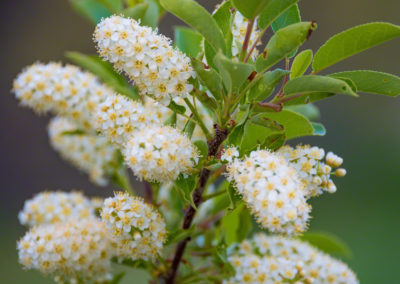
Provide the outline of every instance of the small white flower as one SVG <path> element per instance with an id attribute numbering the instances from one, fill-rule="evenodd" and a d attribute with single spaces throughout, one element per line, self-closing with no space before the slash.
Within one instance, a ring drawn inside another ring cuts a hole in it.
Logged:
<path id="1" fill-rule="evenodd" d="M 228 147 L 223 153 L 221 157 L 222 162 L 223 161 L 226 161 L 230 163 L 232 163 L 232 162 L 235 158 L 239 157 L 239 153 L 236 147 Z"/>
<path id="2" fill-rule="evenodd" d="M 307 193 L 306 195 L 307 199 L 311 197 L 319 196 L 325 191 L 332 193 L 336 192 L 336 187 L 330 177 L 332 173 L 332 168 L 335 168 L 339 166 L 343 163 L 343 159 L 330 152 L 326 155 L 326 162 L 323 161 L 326 152 L 322 149 L 317 147 L 312 147 L 308 145 L 302 146 L 298 145 L 295 149 L 289 146 L 284 146 L 279 149 L 278 153 L 284 156 L 287 161 L 296 169 Z M 335 172 L 337 177 L 343 177 L 346 173 L 344 169 L 339 169 Z"/>
<path id="3" fill-rule="evenodd" d="M 111 170 L 111 163 L 116 162 L 117 156 L 117 151 L 115 147 L 109 143 L 105 137 L 98 136 L 94 134 L 64 134 L 67 132 L 73 132 L 78 130 L 78 127 L 68 119 L 60 117 L 55 117 L 49 122 L 48 130 L 50 142 L 54 149 L 59 152 L 61 156 L 82 171 L 89 174 L 91 181 L 99 185 L 105 186 L 108 182 L 107 177 Z"/>
<path id="4" fill-rule="evenodd" d="M 55 276 L 58 283 L 93 283 L 102 283 L 110 280 L 112 276 L 111 271 L 111 258 L 114 256 L 115 252 L 111 239 L 102 222 L 93 217 L 82 219 L 70 219 L 65 222 L 43 225 L 34 227 L 27 232 L 24 237 L 19 240 L 17 245 L 19 261 L 26 269 L 36 269 L 45 274 L 51 274 Z"/>
<path id="5" fill-rule="evenodd" d="M 117 70 L 123 71 L 135 82 L 141 93 L 151 95 L 154 99 L 167 105 L 171 99 L 186 97 L 194 87 L 187 81 L 195 75 L 190 65 L 190 59 L 178 50 L 173 48 L 171 44 L 171 40 L 164 36 L 158 34 L 149 27 L 142 26 L 135 20 L 114 15 L 101 21 L 97 26 L 94 35 L 94 39 L 97 44 L 99 54 L 106 60 L 112 63 Z"/>
<path id="6" fill-rule="evenodd" d="M 117 256 L 120 258 L 130 258 L 134 260 L 138 259 L 151 260 L 158 256 L 161 252 L 167 234 L 165 221 L 157 211 L 152 206 L 147 204 L 140 198 L 130 196 L 125 193 L 120 192 L 111 197 L 106 199 L 101 214 L 104 223 L 111 234 L 117 246 Z"/>
<path id="7" fill-rule="evenodd" d="M 295 170 L 284 160 L 284 158 L 265 150 L 258 150 L 250 153 L 250 155 L 242 159 L 235 159 L 232 163 L 228 164 L 227 171 L 228 169 L 227 177 L 229 181 L 233 182 L 259 223 L 265 228 L 274 233 L 295 234 L 305 231 L 309 217 L 310 206 L 306 202 L 304 190 Z"/>
<path id="8" fill-rule="evenodd" d="M 186 136 L 176 129 L 168 126 L 160 126 L 152 125 L 133 134 L 123 150 L 123 154 L 127 164 L 139 178 L 151 181 L 158 181 L 163 182 L 174 181 L 180 173 L 184 174 L 188 174 L 197 163 L 199 155 L 197 149 Z"/>
<path id="9" fill-rule="evenodd" d="M 69 65 L 63 66 L 60 64 L 51 62 L 47 64 L 37 63 L 25 68 L 16 78 L 13 85 L 13 89 L 16 96 L 21 102 L 22 105 L 32 108 L 39 113 L 44 112 L 50 112 L 67 117 L 73 121 L 80 129 L 84 129 L 88 131 L 94 131 L 93 122 L 94 122 L 93 115 L 96 106 L 104 100 L 108 96 L 112 94 L 111 90 L 99 82 L 95 76 L 90 73 L 82 71 L 76 66 Z"/>

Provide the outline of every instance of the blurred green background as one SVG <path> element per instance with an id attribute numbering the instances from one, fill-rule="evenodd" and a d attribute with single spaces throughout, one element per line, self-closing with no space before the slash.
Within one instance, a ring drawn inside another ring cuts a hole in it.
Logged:
<path id="1" fill-rule="evenodd" d="M 18 224 L 17 213 L 22 208 L 24 200 L 45 189 L 83 189 L 89 195 L 109 195 L 114 188 L 98 188 L 89 183 L 84 175 L 62 160 L 49 146 L 46 128 L 48 117 L 37 117 L 30 109 L 20 108 L 10 91 L 13 79 L 23 67 L 36 61 L 65 60 L 62 54 L 69 49 L 89 53 L 95 52 L 91 37 L 94 27 L 71 10 L 67 0 L 2 0 L 1 5 L 1 56 L 0 153 L 1 160 L 0 167 L 0 219 L 1 223 L 0 246 L 0 283 L 52 283 L 51 279 L 45 279 L 37 273 L 23 271 L 17 263 L 16 241 L 26 230 Z M 399 283 L 400 255 L 400 179 L 399 174 L 400 146 L 400 99 L 369 95 L 363 95 L 358 99 L 338 96 L 318 104 L 322 113 L 321 121 L 328 129 L 326 137 L 305 139 L 301 142 L 314 144 L 341 155 L 345 160 L 344 166 L 348 171 L 348 176 L 337 181 L 338 192 L 332 195 L 326 194 L 312 202 L 313 206 L 311 229 L 330 231 L 341 237 L 351 248 L 354 254 L 353 258 L 346 260 L 357 273 L 362 283 L 379 284 Z M 338 0 L 334 1 L 304 0 L 300 4 L 303 20 L 317 20 L 318 28 L 304 48 L 311 48 L 315 51 L 330 36 L 354 25 L 372 21 L 388 21 L 399 25 L 400 0 Z M 343 70 L 372 69 L 400 75 L 400 40 L 396 39 L 332 67 L 327 72 Z M 171 36 L 172 26 L 180 23 L 169 14 L 161 23 L 160 31 Z M 218 1 L 198 1 L 210 10 Z M 140 283 L 138 276 L 123 283 Z"/>

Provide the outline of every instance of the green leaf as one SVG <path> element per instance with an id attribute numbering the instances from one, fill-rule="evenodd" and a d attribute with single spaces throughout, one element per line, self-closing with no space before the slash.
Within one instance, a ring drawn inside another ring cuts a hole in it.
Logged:
<path id="1" fill-rule="evenodd" d="M 274 151 L 278 149 L 284 145 L 286 140 L 286 136 L 285 133 L 276 133 L 267 137 L 261 146 L 263 148 L 269 149 L 272 151 Z"/>
<path id="2" fill-rule="evenodd" d="M 75 129 L 77 130 L 69 131 L 64 131 L 60 134 L 62 135 L 71 136 L 78 135 L 82 135 L 87 134 L 86 132 L 80 129 Z"/>
<path id="3" fill-rule="evenodd" d="M 358 91 L 368 93 L 376 94 L 380 94 L 394 97 L 400 94 L 400 77 L 390 74 L 381 72 L 364 70 L 360 70 L 358 71 L 349 71 L 341 72 L 329 75 L 330 77 L 339 78 L 347 78 L 352 80 L 356 86 Z"/>
<path id="4" fill-rule="evenodd" d="M 333 93 L 344 94 L 357 97 L 358 96 L 348 84 L 342 80 L 324 76 L 311 75 L 309 76 L 304 76 L 293 79 L 287 82 L 284 88 L 284 92 L 287 97 L 298 94 L 302 93 L 315 92 L 324 92 Z"/>
<path id="5" fill-rule="evenodd" d="M 200 34 L 193 30 L 189 28 L 185 27 L 175 27 L 175 40 L 176 44 L 180 50 L 188 56 L 191 57 L 196 57 L 200 53 L 202 49 L 201 44 L 202 40 L 202 36 Z"/>
<path id="6" fill-rule="evenodd" d="M 309 103 L 309 104 L 296 105 L 290 106 L 285 107 L 285 109 L 293 111 L 300 114 L 304 116 L 310 120 L 318 120 L 320 117 L 320 112 L 318 108 L 313 104 Z"/>
<path id="7" fill-rule="evenodd" d="M 148 5 L 149 5 L 144 15 L 141 19 L 141 25 L 152 27 L 154 29 L 158 27 L 158 22 L 160 14 L 160 8 L 156 0 L 147 0 Z"/>
<path id="8" fill-rule="evenodd" d="M 164 123 L 164 125 L 174 127 L 176 126 L 177 119 L 177 115 L 176 112 L 172 112 L 172 113 Z"/>
<path id="9" fill-rule="evenodd" d="M 212 97 L 208 96 L 206 92 L 203 92 L 196 89 L 194 92 L 195 97 L 206 107 L 210 110 L 215 112 L 217 109 L 217 104 L 216 100 Z"/>
<path id="10" fill-rule="evenodd" d="M 194 118 L 190 118 L 186 123 L 183 129 L 183 131 L 187 136 L 190 140 L 192 138 L 194 130 L 196 126 L 196 122 L 192 119 Z"/>
<path id="11" fill-rule="evenodd" d="M 193 208 L 197 209 L 194 203 L 192 194 L 195 188 L 197 181 L 196 175 L 192 175 L 187 177 L 185 177 L 181 174 L 175 182 L 175 187 L 182 198 L 186 203 L 190 204 Z"/>
<path id="12" fill-rule="evenodd" d="M 197 140 L 192 143 L 197 147 L 197 148 L 199 151 L 202 158 L 202 159 L 206 159 L 208 155 L 208 147 L 207 143 L 203 140 Z"/>
<path id="13" fill-rule="evenodd" d="M 231 18 L 232 14 L 230 10 L 232 6 L 229 0 L 223 3 L 223 4 L 219 6 L 212 16 L 215 20 L 220 28 L 224 36 L 231 32 L 231 24 L 230 26 Z"/>
<path id="14" fill-rule="evenodd" d="M 117 13 L 121 11 L 123 7 L 123 1 L 121 0 L 96 0 L 99 2 L 103 4 L 109 11 L 113 13 Z"/>
<path id="15" fill-rule="evenodd" d="M 194 69 L 199 79 L 201 84 L 207 88 L 213 95 L 215 99 L 219 101 L 221 100 L 222 84 L 222 80 L 220 76 L 216 71 L 212 69 L 207 69 L 209 70 L 204 69 L 203 64 L 202 62 L 196 59 L 192 58 L 192 66 Z"/>
<path id="16" fill-rule="evenodd" d="M 119 273 L 113 276 L 113 278 L 107 283 L 112 284 L 116 284 L 120 283 L 124 276 L 125 276 L 125 272 L 120 272 L 122 273 Z"/>
<path id="17" fill-rule="evenodd" d="M 226 88 L 229 92 L 233 92 L 239 89 L 247 80 L 250 75 L 254 70 L 254 66 L 249 64 L 234 61 L 227 58 L 219 52 L 214 58 L 214 62 L 218 69 L 220 74 L 221 74 L 222 80 Z"/>
<path id="18" fill-rule="evenodd" d="M 224 37 L 218 25 L 213 17 L 200 5 L 196 2 L 192 0 L 182 0 L 178 1 L 174 0 L 160 0 L 161 5 L 167 10 L 185 22 L 200 33 L 209 43 L 216 51 L 221 50 L 225 53 L 225 42 Z"/>
<path id="19" fill-rule="evenodd" d="M 312 50 L 308 49 L 303 51 L 297 55 L 293 61 L 291 68 L 291 72 L 290 77 L 292 79 L 303 75 L 310 65 L 312 61 L 313 57 L 313 53 Z"/>
<path id="20" fill-rule="evenodd" d="M 303 240 L 308 242 L 312 245 L 325 252 L 325 253 L 338 255 L 341 256 L 348 257 L 348 258 L 352 256 L 352 252 L 346 244 L 346 243 L 336 236 L 330 233 L 326 232 L 306 232 L 303 236 L 299 237 Z"/>
<path id="21" fill-rule="evenodd" d="M 221 224 L 223 229 L 224 229 L 225 233 L 226 242 L 228 246 L 234 243 L 240 242 L 246 238 L 251 228 L 251 216 L 246 206 L 242 203 L 229 213 L 222 218 Z"/>
<path id="22" fill-rule="evenodd" d="M 169 105 L 167 107 L 174 111 L 175 112 L 179 114 L 185 114 L 186 110 L 186 108 L 184 106 L 177 104 L 172 100 L 171 100 Z"/>
<path id="23" fill-rule="evenodd" d="M 320 48 L 315 55 L 313 65 L 312 65 L 314 72 L 318 72 L 342 60 L 387 41 L 400 36 L 400 26 L 395 25 L 388 23 L 376 22 L 357 26 L 342 32 L 332 37 L 322 46 Z"/>
<path id="24" fill-rule="evenodd" d="M 272 28 L 275 33 L 279 30 L 285 27 L 293 24 L 298 23 L 301 21 L 300 12 L 297 4 L 293 5 L 277 18 L 272 24 Z"/>
<path id="25" fill-rule="evenodd" d="M 86 18 L 90 20 L 93 24 L 97 24 L 103 18 L 111 16 L 112 14 L 103 4 L 96 0 L 70 0 L 71 5 L 74 10 Z"/>
<path id="26" fill-rule="evenodd" d="M 123 16 L 131 18 L 137 20 L 142 20 L 144 16 L 145 16 L 146 12 L 149 7 L 149 4 L 147 3 L 141 3 L 131 7 L 125 9 L 121 12 Z M 142 25 L 144 23 L 141 21 Z"/>
<path id="27" fill-rule="evenodd" d="M 190 229 L 185 230 L 180 228 L 173 232 L 168 235 L 168 239 L 165 245 L 165 246 L 180 242 L 181 241 L 182 241 L 193 234 L 195 230 L 195 226 L 194 225 L 189 228 Z"/>
<path id="28" fill-rule="evenodd" d="M 262 11 L 269 1 L 270 0 L 245 0 L 247 1 L 239 0 L 232 0 L 232 3 L 239 12 L 245 17 L 250 20 L 253 19 Z"/>
<path id="29" fill-rule="evenodd" d="M 263 101 L 270 96 L 278 83 L 282 80 L 284 76 L 290 73 L 289 71 L 281 69 L 278 68 L 273 71 L 269 71 L 265 73 L 264 73 L 262 78 L 259 82 L 250 92 L 248 97 L 248 101 L 253 102 Z"/>
<path id="30" fill-rule="evenodd" d="M 326 130 L 324 126 L 320 123 L 313 122 L 311 123 L 314 130 L 313 135 L 318 136 L 324 136 L 326 134 Z"/>
<path id="31" fill-rule="evenodd" d="M 259 18 L 258 19 L 258 24 L 259 28 L 263 30 L 273 23 L 277 18 L 295 4 L 300 0 L 270 0 L 266 5 L 260 14 Z"/>
<path id="32" fill-rule="evenodd" d="M 136 87 L 129 84 L 126 80 L 124 76 L 114 71 L 112 65 L 107 62 L 101 60 L 99 57 L 95 56 L 86 55 L 78 52 L 67 52 L 65 56 L 71 60 L 71 61 L 89 71 L 95 75 L 104 83 L 115 90 L 115 91 L 132 99 L 137 100 L 139 99 L 138 91 Z"/>
<path id="33" fill-rule="evenodd" d="M 310 22 L 301 22 L 283 28 L 277 31 L 268 43 L 263 53 L 257 58 L 256 63 L 256 68 L 258 72 L 264 72 L 271 67 L 286 57 L 304 43 L 310 30 L 316 29 L 314 28 L 317 27 Z"/>

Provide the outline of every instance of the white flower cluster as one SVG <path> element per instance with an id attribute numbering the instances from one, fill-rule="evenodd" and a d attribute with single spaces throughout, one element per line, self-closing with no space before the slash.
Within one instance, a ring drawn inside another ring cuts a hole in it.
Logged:
<path id="1" fill-rule="evenodd" d="M 32 228 L 18 243 L 19 261 L 26 269 L 37 269 L 46 274 L 51 274 L 55 276 L 58 283 L 102 283 L 111 279 L 111 258 L 114 254 L 114 250 L 111 239 L 103 223 L 95 218 L 87 219 L 72 219 L 63 224 L 59 223 L 44 225 Z"/>
<path id="2" fill-rule="evenodd" d="M 23 210 L 19 212 L 18 216 L 20 223 L 31 227 L 46 224 L 63 223 L 71 219 L 75 219 L 75 220 L 95 217 L 95 206 L 90 199 L 86 198 L 81 192 L 66 192 L 58 191 L 56 192 L 43 192 L 38 194 L 33 198 L 26 201 L 25 202 Z"/>
<path id="3" fill-rule="evenodd" d="M 118 257 L 122 258 L 127 257 L 134 259 L 132 260 L 141 259 L 148 260 L 153 259 L 160 254 L 167 234 L 165 221 L 157 211 L 152 206 L 145 203 L 139 198 L 131 196 L 125 193 L 120 192 L 115 194 L 115 197 L 110 197 L 105 200 L 101 215 L 106 227 L 112 234 L 114 240 L 119 248 L 118 251 Z"/>
<path id="4" fill-rule="evenodd" d="M 114 64 L 115 68 L 120 71 L 124 71 L 135 82 L 141 93 L 146 94 L 165 104 L 169 103 L 171 98 L 173 99 L 187 96 L 192 91 L 193 87 L 188 81 L 190 77 L 195 76 L 191 67 L 189 58 L 177 50 L 172 48 L 171 41 L 167 37 L 158 34 L 149 27 L 142 26 L 135 20 L 114 15 L 101 21 L 97 26 L 94 35 L 94 39 L 97 44 L 99 54 L 105 59 Z"/>
<path id="5" fill-rule="evenodd" d="M 326 160 L 324 163 L 325 152 L 323 149 L 316 147 L 312 147 L 308 145 L 303 146 L 299 145 L 295 148 L 285 145 L 278 150 L 278 153 L 284 156 L 297 171 L 303 184 L 307 194 L 307 198 L 320 195 L 326 191 L 332 193 L 336 192 L 336 187 L 331 179 L 332 169 L 338 167 L 343 163 L 343 159 L 330 152 L 326 156 Z M 347 172 L 343 169 L 336 169 L 336 176 L 343 177 Z"/>
<path id="6" fill-rule="evenodd" d="M 298 283 L 323 284 L 329 283 L 340 284 L 358 284 L 359 282 L 353 271 L 344 263 L 331 257 L 308 244 L 299 240 L 275 236 L 268 236 L 262 233 L 254 236 L 253 240 L 247 240 L 241 243 L 237 250 L 229 258 L 236 271 L 236 275 L 229 280 L 225 281 L 225 283 Z"/>
<path id="7" fill-rule="evenodd" d="M 124 96 L 117 94 L 113 95 L 108 97 L 104 102 L 100 104 L 95 115 L 96 117 L 97 128 L 114 143 L 120 147 L 125 144 L 134 131 L 156 123 L 160 124 L 160 120 L 156 114 L 158 113 L 136 101 L 134 101 Z"/>
<path id="8" fill-rule="evenodd" d="M 258 150 L 250 153 L 250 155 L 242 159 L 236 159 L 226 167 L 228 171 L 227 177 L 229 181 L 233 182 L 259 223 L 265 228 L 274 233 L 295 234 L 305 231 L 309 217 L 310 206 L 306 203 L 305 194 L 301 183 L 294 168 L 290 167 L 283 157 L 277 155 L 266 150 Z"/>
<path id="9" fill-rule="evenodd" d="M 235 57 L 239 56 L 242 49 L 242 46 L 244 42 L 246 34 L 249 21 L 238 11 L 237 11 L 234 16 L 232 28 L 233 41 L 232 44 L 232 55 Z M 256 41 L 260 37 L 262 33 L 258 29 L 257 20 L 255 20 L 250 38 L 249 39 L 249 49 Z M 255 48 L 251 56 L 252 59 L 255 60 L 258 54 L 257 48 L 256 50 Z M 261 44 L 261 40 L 257 42 L 257 46 Z"/>
<path id="10" fill-rule="evenodd" d="M 63 66 L 57 63 L 51 63 L 45 64 L 37 63 L 26 68 L 23 72 L 18 75 L 14 82 L 13 89 L 17 98 L 20 100 L 22 105 L 30 107 L 39 112 L 50 112 L 71 118 L 79 127 L 88 130 L 93 130 L 93 113 L 97 105 L 113 92 L 98 81 L 96 77 L 90 73 L 81 71 L 78 67 L 70 65 Z"/>
<path id="11" fill-rule="evenodd" d="M 99 185 L 107 185 L 107 176 L 111 171 L 111 164 L 116 162 L 117 156 L 116 148 L 108 142 L 108 140 L 104 137 L 89 134 L 73 133 L 79 129 L 68 119 L 61 117 L 55 117 L 50 122 L 48 129 L 50 141 L 53 148 L 59 152 L 62 157 L 83 171 L 89 174 L 90 180 Z"/>
<path id="12" fill-rule="evenodd" d="M 126 162 L 133 171 L 135 175 L 142 179 L 153 181 L 166 182 L 175 180 L 181 172 L 183 174 L 188 174 L 198 161 L 199 155 L 197 149 L 186 136 L 176 129 L 168 126 L 162 126 L 152 125 L 135 133 L 128 142 L 123 152 Z"/>

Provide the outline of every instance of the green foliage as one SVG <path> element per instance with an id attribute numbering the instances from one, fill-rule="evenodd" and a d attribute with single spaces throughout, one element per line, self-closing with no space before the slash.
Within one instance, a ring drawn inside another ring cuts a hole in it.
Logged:
<path id="1" fill-rule="evenodd" d="M 353 81 L 358 91 L 368 93 L 385 95 L 394 97 L 400 94 L 400 78 L 394 75 L 386 73 L 374 71 L 364 70 L 360 70 L 356 71 L 347 71 L 328 75 L 335 78 L 347 78 Z"/>
<path id="2" fill-rule="evenodd" d="M 208 88 L 208 89 L 213 95 L 216 100 L 221 100 L 222 82 L 222 80 L 220 76 L 215 70 L 211 69 L 206 70 L 203 66 L 203 63 L 196 59 L 192 58 L 192 66 L 194 69 L 202 85 L 203 85 Z"/>
<path id="3" fill-rule="evenodd" d="M 348 83 L 342 80 L 324 76 L 311 75 L 309 76 L 304 76 L 293 79 L 287 82 L 284 88 L 284 92 L 286 96 L 290 96 L 303 93 L 316 92 L 324 92 L 333 93 L 344 94 L 357 97 L 357 95 L 352 88 Z"/>
<path id="4" fill-rule="evenodd" d="M 277 63 L 286 57 L 304 43 L 310 30 L 315 29 L 315 26 L 310 22 L 301 22 L 279 29 L 276 33 L 270 40 L 267 45 L 264 51 L 257 59 L 256 64 L 256 68 L 258 72 L 263 72 Z"/>
<path id="5" fill-rule="evenodd" d="M 269 0 L 245 0 L 247 1 L 239 0 L 232 0 L 232 3 L 237 10 L 244 16 L 248 19 L 251 20 L 255 18 L 264 8 L 267 4 L 268 4 Z"/>
<path id="6" fill-rule="evenodd" d="M 313 122 L 311 123 L 314 130 L 313 133 L 313 135 L 318 136 L 324 136 L 326 134 L 326 130 L 324 126 L 320 123 Z"/>
<path id="7" fill-rule="evenodd" d="M 301 21 L 300 12 L 297 4 L 293 5 L 277 18 L 272 24 L 272 28 L 274 32 L 276 32 L 281 29 L 288 26 L 293 24 L 298 23 Z"/>
<path id="8" fill-rule="evenodd" d="M 308 104 L 300 105 L 286 106 L 285 109 L 293 111 L 303 115 L 304 116 L 310 120 L 318 120 L 320 117 L 320 112 L 319 110 L 314 104 L 310 103 Z"/>
<path id="9" fill-rule="evenodd" d="M 123 0 L 98 0 L 98 2 L 102 3 L 109 11 L 113 13 L 117 13 L 122 10 L 123 6 Z"/>
<path id="10" fill-rule="evenodd" d="M 258 21 L 258 25 L 261 30 L 265 29 L 273 23 L 278 17 L 295 4 L 300 0 L 270 0 L 266 5 L 260 14 Z"/>
<path id="11" fill-rule="evenodd" d="M 202 36 L 198 33 L 191 29 L 184 27 L 175 27 L 175 42 L 178 48 L 184 53 L 188 56 L 193 57 L 197 57 L 197 56 L 201 51 L 202 50 L 201 46 Z"/>
<path id="12" fill-rule="evenodd" d="M 91 21 L 93 24 L 97 24 L 103 17 L 106 17 L 111 16 L 112 13 L 99 1 L 95 0 L 70 0 L 71 5 L 75 11 L 76 11 L 84 17 Z"/>
<path id="13" fill-rule="evenodd" d="M 291 72 L 290 77 L 292 79 L 303 75 L 310 65 L 312 61 L 313 57 L 313 53 L 312 50 L 308 49 L 309 50 L 305 50 L 297 55 L 293 61 L 291 68 Z"/>
<path id="14" fill-rule="evenodd" d="M 195 226 L 191 226 L 189 229 L 185 230 L 184 230 L 180 228 L 170 234 L 169 233 L 168 239 L 165 245 L 169 245 L 180 242 L 193 234 L 195 230 Z"/>
<path id="15" fill-rule="evenodd" d="M 148 3 L 148 7 L 146 10 L 145 14 L 141 18 L 141 24 L 147 26 L 154 28 L 158 28 L 158 24 L 159 18 L 161 14 L 160 5 L 159 7 L 158 1 L 154 0 L 146 0 L 147 5 Z"/>
<path id="16" fill-rule="evenodd" d="M 222 227 L 225 233 L 225 239 L 228 246 L 234 243 L 243 241 L 247 236 L 251 228 L 251 216 L 249 212 L 244 203 L 242 203 L 230 212 L 224 216 L 221 222 Z"/>
<path id="17" fill-rule="evenodd" d="M 264 73 L 262 78 L 259 82 L 250 92 L 248 96 L 248 101 L 250 102 L 257 101 L 255 102 L 263 101 L 269 97 L 272 93 L 274 90 L 276 86 L 284 77 L 284 76 L 289 74 L 290 72 L 285 70 L 279 69 L 280 68 Z"/>
<path id="18" fill-rule="evenodd" d="M 129 7 L 125 9 L 120 13 L 126 17 L 128 17 L 137 20 L 142 20 L 146 13 L 149 7 L 149 4 L 147 3 L 141 3 L 137 5 L 132 7 Z"/>
<path id="19" fill-rule="evenodd" d="M 204 36 L 205 40 L 217 51 L 220 50 L 225 51 L 225 41 L 222 33 L 218 25 L 212 16 L 199 4 L 192 0 L 182 0 L 178 1 L 174 0 L 161 0 L 160 3 L 165 9 L 173 14 L 185 22 Z"/>
<path id="20" fill-rule="evenodd" d="M 330 233 L 326 232 L 306 232 L 303 236 L 299 237 L 303 240 L 308 242 L 312 245 L 329 254 L 333 254 L 341 256 L 348 257 L 348 258 L 352 256 L 352 252 L 346 244 L 346 243 L 336 236 Z"/>
<path id="21" fill-rule="evenodd" d="M 124 277 L 126 273 L 124 272 L 120 272 L 122 273 L 115 274 L 113 278 L 107 283 L 112 284 L 116 284 L 120 283 L 123 278 Z"/>
<path id="22" fill-rule="evenodd" d="M 244 63 L 234 61 L 227 58 L 219 52 L 214 58 L 214 62 L 218 69 L 225 87 L 228 91 L 230 93 L 237 91 L 246 81 L 247 79 L 254 70 L 254 66 Z"/>
<path id="23" fill-rule="evenodd" d="M 194 203 L 192 194 L 196 186 L 197 180 L 197 175 L 193 175 L 186 177 L 185 176 L 181 174 L 175 182 L 175 188 L 183 200 L 194 208 L 196 208 L 195 204 Z"/>
<path id="24" fill-rule="evenodd" d="M 86 55 L 78 52 L 67 52 L 66 57 L 76 64 L 93 73 L 104 83 L 115 90 L 115 91 L 132 99 L 136 101 L 139 97 L 137 88 L 130 85 L 122 75 L 115 72 L 111 64 L 107 62 L 101 60 L 99 57 L 95 56 Z"/>
<path id="25" fill-rule="evenodd" d="M 338 34 L 329 39 L 317 52 L 314 57 L 313 65 L 312 65 L 314 72 L 318 72 L 342 60 L 382 43 L 400 36 L 400 27 L 392 24 L 377 22 L 357 26 L 349 29 Z"/>

